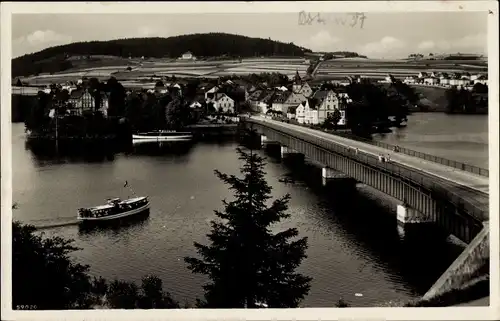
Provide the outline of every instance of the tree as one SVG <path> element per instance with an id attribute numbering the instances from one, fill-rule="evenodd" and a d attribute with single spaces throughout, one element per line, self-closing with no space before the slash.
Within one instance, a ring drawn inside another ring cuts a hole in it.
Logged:
<path id="1" fill-rule="evenodd" d="M 337 128 L 338 124 L 342 117 L 340 112 L 336 107 L 335 110 L 334 109 L 333 113 L 329 113 L 323 124 L 324 127 L 328 129 L 332 129 L 332 127 L 335 131 Z"/>
<path id="2" fill-rule="evenodd" d="M 103 277 L 91 278 L 88 274 L 89 266 L 74 262 L 70 257 L 70 253 L 80 249 L 72 246 L 73 240 L 59 237 L 52 237 L 46 238 L 35 234 L 35 227 L 17 222 L 12 223 L 12 301 L 14 310 L 18 305 L 30 305 L 35 306 L 40 310 L 89 309 L 97 305 L 110 308 L 179 308 L 179 304 L 168 293 L 163 291 L 162 282 L 157 276 L 144 276 L 140 289 L 135 283 L 115 279 L 110 285 Z M 14 202 L 13 210 L 17 208 Z"/>
<path id="3" fill-rule="evenodd" d="M 269 308 L 295 308 L 309 291 L 311 279 L 294 271 L 306 256 L 307 237 L 292 241 L 298 234 L 297 229 L 292 228 L 276 233 L 271 232 L 272 225 L 290 216 L 286 212 L 290 196 L 286 195 L 273 201 L 271 205 L 266 204 L 271 198 L 271 189 L 264 177 L 264 159 L 251 151 L 247 152 L 240 148 L 236 148 L 244 164 L 240 170 L 243 175 L 241 178 L 214 170 L 216 175 L 233 190 L 235 199 L 231 202 L 223 201 L 225 208 L 223 212 L 215 211 L 216 216 L 222 221 L 211 221 L 212 230 L 208 235 L 211 245 L 193 244 L 201 258 L 186 257 L 185 261 L 192 272 L 208 275 L 210 282 L 204 286 L 205 294 L 205 302 L 200 302 L 202 307 L 215 308 L 256 308 L 259 302 L 266 303 Z"/>
<path id="4" fill-rule="evenodd" d="M 89 307 L 86 299 L 90 289 L 90 280 L 87 274 L 88 266 L 72 262 L 69 256 L 70 253 L 79 249 L 71 245 L 73 241 L 57 237 L 43 239 L 42 237 L 34 234 L 35 227 L 22 224 L 18 222 L 13 222 L 12 229 L 12 248 L 13 252 L 12 263 L 12 300 L 14 309 L 17 305 L 35 305 L 39 309 L 67 309 L 83 307 Z"/>

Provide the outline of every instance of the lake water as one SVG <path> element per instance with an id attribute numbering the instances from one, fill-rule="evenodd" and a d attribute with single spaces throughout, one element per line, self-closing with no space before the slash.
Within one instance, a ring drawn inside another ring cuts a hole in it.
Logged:
<path id="1" fill-rule="evenodd" d="M 393 129 L 393 132 L 388 134 L 378 134 L 373 136 L 375 140 L 397 145 L 425 153 L 445 158 L 488 169 L 488 115 L 451 115 L 435 112 L 437 113 L 415 113 L 410 115 L 407 127 L 397 129 Z"/>
<path id="2" fill-rule="evenodd" d="M 189 149 L 173 152 L 156 148 L 136 150 L 131 153 L 119 153 L 110 158 L 91 162 L 78 157 L 56 161 L 54 158 L 37 156 L 25 146 L 23 124 L 13 124 L 13 201 L 18 203 L 18 209 L 13 211 L 14 219 L 40 226 L 73 222 L 78 207 L 101 204 L 108 197 L 127 197 L 130 192 L 123 186 L 126 179 L 138 194 L 150 196 L 152 207 L 149 218 L 133 225 L 116 230 L 84 232 L 74 225 L 45 229 L 46 234 L 74 238 L 82 251 L 75 253 L 76 259 L 91 266 L 91 274 L 136 281 L 146 274 L 155 274 L 163 279 L 165 289 L 181 302 L 192 302 L 203 294 L 201 286 L 206 282 L 205 276 L 193 275 L 186 267 L 182 257 L 195 255 L 193 241 L 205 243 L 210 221 L 214 216 L 213 210 L 222 208 L 221 199 L 232 197 L 227 188 L 213 173 L 214 169 L 229 173 L 238 173 L 240 163 L 235 152 L 236 142 L 214 143 L 197 143 Z M 341 297 L 354 306 L 369 306 L 392 300 L 406 300 L 423 295 L 458 254 L 458 248 L 445 242 L 429 244 L 410 241 L 400 236 L 394 216 L 382 207 L 376 206 L 361 195 L 348 199 L 340 199 L 334 195 L 325 196 L 303 183 L 289 184 L 280 183 L 279 178 L 288 173 L 290 169 L 268 157 L 267 178 L 273 189 L 273 196 L 291 193 L 290 209 L 291 218 L 278 227 L 297 227 L 301 235 L 309 238 L 308 258 L 300 265 L 300 271 L 313 278 L 311 291 L 301 305 L 305 307 L 332 307 Z M 484 141 L 475 142 L 470 138 L 475 134 L 481 138 L 481 130 L 474 131 L 471 127 L 455 125 L 464 132 L 459 145 L 473 148 L 470 154 L 477 153 Z M 451 131 L 425 129 L 425 121 L 421 120 L 415 130 L 422 137 L 451 135 Z M 402 142 L 419 144 L 409 133 L 414 130 L 411 122 L 403 134 L 393 135 Z M 428 144 L 448 146 L 450 139 L 433 142 L 429 139 Z M 463 141 L 468 139 L 471 143 L 464 146 Z M 387 135 L 385 140 L 397 139 Z M 437 118 L 437 114 L 425 114 Z"/>

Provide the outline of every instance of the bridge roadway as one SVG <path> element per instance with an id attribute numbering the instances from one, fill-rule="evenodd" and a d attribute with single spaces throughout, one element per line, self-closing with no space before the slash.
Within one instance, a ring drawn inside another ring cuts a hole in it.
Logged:
<path id="1" fill-rule="evenodd" d="M 430 161 L 396 152 L 377 146 L 326 133 L 321 131 L 297 125 L 276 121 L 260 116 L 253 116 L 250 118 L 260 121 L 306 134 L 319 138 L 324 139 L 336 144 L 354 149 L 358 148 L 358 153 L 363 153 L 372 155 L 377 157 L 382 154 L 390 156 L 390 162 L 400 164 L 433 177 L 435 182 L 444 187 L 450 192 L 460 197 L 465 201 L 484 211 L 486 217 L 476 217 L 483 221 L 489 220 L 489 178 Z"/>

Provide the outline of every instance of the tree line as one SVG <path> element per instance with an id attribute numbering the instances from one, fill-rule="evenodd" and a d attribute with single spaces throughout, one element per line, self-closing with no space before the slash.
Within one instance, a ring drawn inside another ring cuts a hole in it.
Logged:
<path id="1" fill-rule="evenodd" d="M 265 159 L 255 152 L 240 145 L 237 149 L 242 163 L 239 176 L 224 174 L 215 169 L 215 175 L 235 193 L 231 201 L 223 200 L 224 210 L 214 211 L 215 215 L 205 244 L 193 243 L 197 251 L 197 256 L 184 258 L 187 268 L 194 273 L 207 275 L 209 280 L 203 287 L 205 296 L 196 300 L 195 306 L 179 303 L 169 293 L 164 291 L 161 279 L 153 275 L 144 276 L 140 285 L 122 280 L 108 281 L 101 277 L 90 277 L 89 266 L 75 262 L 69 255 L 79 249 L 72 245 L 74 241 L 55 236 L 47 237 L 36 232 L 34 226 L 13 222 L 13 253 L 12 280 L 13 310 L 20 306 L 35 306 L 39 309 L 144 308 L 177 308 L 186 307 L 209 308 L 296 308 L 309 292 L 311 278 L 295 271 L 306 256 L 307 237 L 299 237 L 297 228 L 290 228 L 275 232 L 270 229 L 277 223 L 290 217 L 287 211 L 290 198 L 288 194 L 272 200 L 271 189 L 265 179 Z M 248 129 L 243 136 L 242 145 L 249 146 L 249 141 L 257 136 Z M 349 306 L 341 300 L 337 305 L 343 307 Z"/>
<path id="2" fill-rule="evenodd" d="M 45 72 L 57 72 L 72 68 L 72 62 L 66 59 L 72 55 L 79 56 L 106 55 L 126 58 L 131 57 L 146 57 L 161 58 L 165 57 L 176 58 L 189 51 L 195 56 L 202 57 L 215 57 L 219 56 L 238 57 L 273 56 L 295 56 L 300 57 L 311 50 L 294 44 L 271 40 L 224 33 L 201 33 L 197 34 L 183 35 L 165 38 L 156 37 L 121 39 L 116 40 L 80 42 L 64 45 L 51 47 L 35 53 L 23 55 L 12 60 L 12 77 L 25 76 Z"/>
<path id="3" fill-rule="evenodd" d="M 445 94 L 447 99 L 446 113 L 451 113 L 449 114 L 458 113 L 472 114 L 481 113 L 488 113 L 488 86 L 480 83 L 476 83 L 471 90 L 466 89 L 462 88 L 453 87 L 447 90 Z"/>

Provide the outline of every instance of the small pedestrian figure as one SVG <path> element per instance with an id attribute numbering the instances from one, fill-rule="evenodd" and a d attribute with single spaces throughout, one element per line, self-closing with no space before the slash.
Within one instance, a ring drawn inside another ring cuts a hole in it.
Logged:
<path id="1" fill-rule="evenodd" d="M 386 160 L 389 161 L 390 161 L 390 154 L 387 154 L 387 156 Z"/>
<path id="2" fill-rule="evenodd" d="M 355 150 L 356 156 L 358 154 L 359 150 L 357 147 Z"/>

